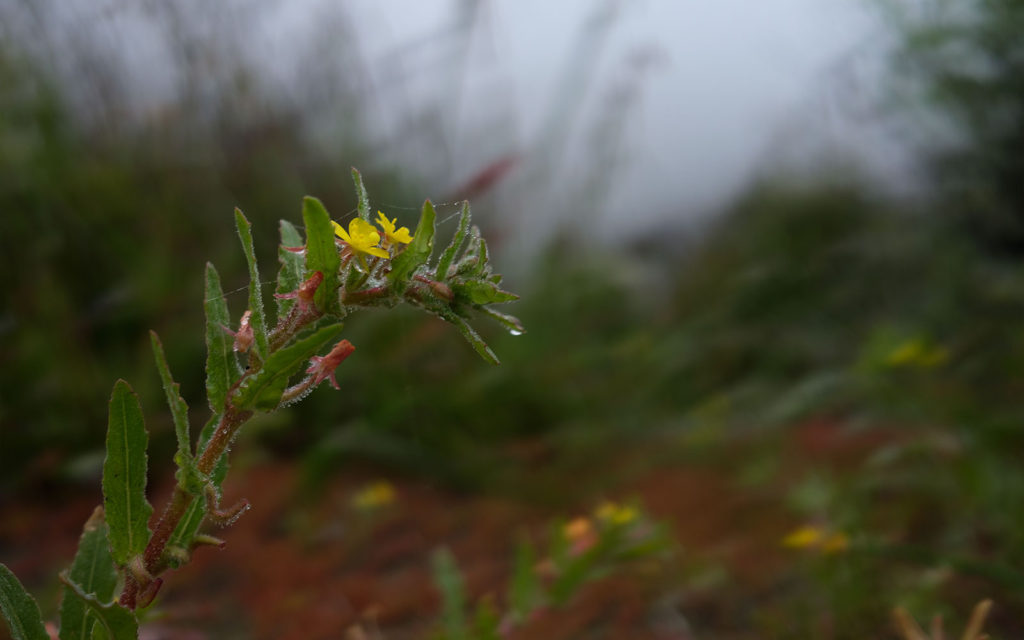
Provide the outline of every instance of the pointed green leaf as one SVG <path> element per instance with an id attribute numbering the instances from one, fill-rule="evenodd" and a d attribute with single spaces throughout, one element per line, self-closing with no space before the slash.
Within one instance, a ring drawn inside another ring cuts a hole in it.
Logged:
<path id="1" fill-rule="evenodd" d="M 393 289 L 399 293 L 403 292 L 408 285 L 409 280 L 417 269 L 428 261 L 433 251 L 433 242 L 435 231 L 436 212 L 431 202 L 427 199 L 423 205 L 420 218 L 412 242 L 397 256 L 391 262 L 391 270 L 387 275 Z"/>
<path id="2" fill-rule="evenodd" d="M 442 597 L 442 626 L 447 640 L 468 640 L 468 635 L 465 614 L 466 603 L 463 580 L 451 552 L 446 548 L 440 548 L 432 555 L 433 575 Z"/>
<path id="3" fill-rule="evenodd" d="M 340 266 L 340 257 L 335 240 L 335 232 L 328 213 L 319 199 L 308 196 L 303 199 L 303 218 L 307 236 L 306 247 L 306 269 L 304 277 L 308 278 L 318 270 L 323 274 L 324 280 L 318 288 L 314 298 L 317 308 L 326 313 L 336 314 L 340 313 L 340 306 L 338 292 L 340 284 L 338 273 Z"/>
<path id="4" fill-rule="evenodd" d="M 340 322 L 322 328 L 311 335 L 273 353 L 261 369 L 243 382 L 235 399 L 235 404 L 241 408 L 271 411 L 278 406 L 283 392 L 289 380 L 304 364 L 324 346 L 338 337 L 344 327 Z"/>
<path id="5" fill-rule="evenodd" d="M 448 276 L 448 271 L 458 252 L 462 245 L 469 228 L 471 218 L 469 202 L 467 200 L 463 202 L 458 228 L 451 241 L 440 257 L 438 264 L 435 271 L 435 280 L 444 281 Z"/>
<path id="6" fill-rule="evenodd" d="M 36 602 L 6 565 L 0 564 L 0 612 L 6 620 L 8 628 L 13 640 L 49 640 L 49 636 L 46 631 L 42 621 L 40 612 Z"/>
<path id="7" fill-rule="evenodd" d="M 276 293 L 285 294 L 296 291 L 303 280 L 303 274 L 305 266 L 304 254 L 286 250 L 286 248 L 302 247 L 303 243 L 301 236 L 292 224 L 285 220 L 280 220 L 280 226 L 281 244 L 278 250 L 278 258 L 281 265 L 278 275 Z M 293 298 L 276 298 L 278 321 L 285 318 L 297 301 Z"/>
<path id="8" fill-rule="evenodd" d="M 467 321 L 449 308 L 434 309 L 441 317 L 455 326 L 463 336 L 484 360 L 491 364 L 497 365 L 501 362 L 486 343 L 468 323 Z"/>
<path id="9" fill-rule="evenodd" d="M 210 410 L 216 414 L 223 412 L 225 406 L 228 390 L 241 375 L 242 371 L 233 350 L 233 340 L 225 330 L 231 326 L 231 322 L 219 275 L 213 265 L 207 262 L 205 274 L 205 293 L 204 308 L 206 320 L 206 340 L 207 350 L 206 373 L 206 386 Z"/>
<path id="10" fill-rule="evenodd" d="M 69 579 L 80 587 L 82 592 L 92 594 L 99 600 L 105 602 L 110 601 L 113 597 L 118 577 L 107 540 L 107 529 L 102 508 L 98 506 L 85 525 L 79 543 L 77 551 L 68 575 Z M 60 610 L 60 640 L 90 640 L 95 620 L 94 614 L 89 611 L 86 604 L 65 587 Z"/>
<path id="11" fill-rule="evenodd" d="M 168 549 L 178 548 L 187 554 L 191 551 L 192 543 L 205 517 L 206 511 L 206 505 L 205 496 L 201 493 L 195 497 L 169 538 L 167 545 Z M 209 481 L 219 490 L 228 470 L 228 453 L 226 450 L 214 467 L 209 476 Z M 220 415 L 213 415 L 200 432 L 197 445 L 197 451 L 202 451 L 212 436 L 220 420 Z M 171 566 L 177 567 L 180 563 L 169 556 Z"/>
<path id="12" fill-rule="evenodd" d="M 250 324 L 253 329 L 255 341 L 254 347 L 257 357 L 261 360 L 265 359 L 269 351 L 266 325 L 260 281 L 251 232 L 251 225 L 240 210 L 235 208 L 235 219 L 238 232 L 248 264 L 250 278 L 249 293 L 249 308 L 251 312 Z"/>
<path id="13" fill-rule="evenodd" d="M 352 170 L 352 175 L 355 187 L 357 198 L 357 208 L 359 217 L 368 222 L 371 222 L 370 204 L 368 194 L 359 171 L 353 167 Z"/>
<path id="14" fill-rule="evenodd" d="M 148 435 L 145 428 L 142 411 L 137 397 L 125 380 L 119 380 L 115 383 L 109 406 L 109 415 L 102 483 L 104 498 L 104 505 L 113 557 L 118 564 L 125 565 L 134 556 L 143 552 L 148 542 L 149 536 L 148 522 L 152 509 L 145 497 Z"/>
<path id="15" fill-rule="evenodd" d="M 96 621 L 108 633 L 111 640 L 138 640 L 138 622 L 134 613 L 114 602 L 102 603 L 93 595 L 85 593 L 80 586 L 71 581 L 67 575 L 61 574 L 61 578 L 67 588 L 65 593 L 80 600 L 95 617 Z"/>
<path id="16" fill-rule="evenodd" d="M 188 407 L 180 393 L 180 385 L 173 380 L 162 344 L 156 332 L 151 331 L 151 343 L 154 355 L 174 424 L 178 447 L 174 458 L 179 468 L 177 478 L 182 487 L 192 493 L 196 493 L 201 490 L 201 483 L 192 454 L 188 411 Z"/>
<path id="17" fill-rule="evenodd" d="M 487 280 L 472 279 L 467 281 L 454 281 L 450 283 L 451 288 L 459 302 L 468 302 L 474 305 L 483 305 L 508 302 L 518 300 L 519 296 L 503 290 L 493 283 Z"/>
<path id="18" fill-rule="evenodd" d="M 494 310 L 488 307 L 481 307 L 480 310 L 498 322 L 513 335 L 521 335 L 526 332 L 522 323 L 517 317 Z"/>

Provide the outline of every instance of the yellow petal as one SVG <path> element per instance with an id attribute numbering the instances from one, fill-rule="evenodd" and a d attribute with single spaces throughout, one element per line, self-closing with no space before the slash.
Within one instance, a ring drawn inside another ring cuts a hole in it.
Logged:
<path id="1" fill-rule="evenodd" d="M 350 242 L 350 238 L 349 235 L 341 225 L 336 222 L 332 220 L 331 223 L 333 225 L 336 235 L 346 242 Z"/>

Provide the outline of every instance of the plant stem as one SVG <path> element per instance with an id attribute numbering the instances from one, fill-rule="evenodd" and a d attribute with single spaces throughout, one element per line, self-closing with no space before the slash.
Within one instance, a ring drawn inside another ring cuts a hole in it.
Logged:
<path id="1" fill-rule="evenodd" d="M 168 541 L 182 518 L 196 496 L 188 492 L 177 484 L 173 493 L 155 528 L 143 555 L 144 567 L 151 577 L 155 577 L 167 568 L 162 557 Z M 226 450 L 241 425 L 253 415 L 252 411 L 237 409 L 229 405 L 226 409 L 215 431 L 197 462 L 197 468 L 204 475 L 209 475 Z M 120 599 L 121 605 L 134 610 L 141 585 L 135 577 L 129 573 L 126 577 L 125 586 Z"/>

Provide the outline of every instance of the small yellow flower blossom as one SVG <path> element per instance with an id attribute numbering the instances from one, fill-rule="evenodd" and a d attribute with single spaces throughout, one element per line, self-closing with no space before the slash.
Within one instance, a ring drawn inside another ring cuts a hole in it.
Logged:
<path id="1" fill-rule="evenodd" d="M 389 219 L 379 210 L 377 223 L 385 233 L 386 241 L 393 244 L 395 243 L 408 244 L 412 242 L 413 237 L 407 227 L 403 227 L 396 229 L 397 218 Z"/>
<path id="2" fill-rule="evenodd" d="M 816 546 L 821 542 L 823 535 L 821 530 L 812 526 L 804 526 L 793 531 L 786 535 L 782 541 L 783 546 L 791 548 L 808 548 Z"/>
<path id="3" fill-rule="evenodd" d="M 395 498 L 395 492 L 393 487 L 388 481 L 379 481 L 366 486 L 352 497 L 352 504 L 356 509 L 363 510 L 371 510 L 385 506 L 394 502 Z"/>
<path id="4" fill-rule="evenodd" d="M 587 536 L 592 532 L 592 526 L 590 520 L 584 517 L 578 517 L 566 524 L 563 528 L 563 533 L 566 539 L 573 541 L 581 539 Z"/>
<path id="5" fill-rule="evenodd" d="M 633 521 L 638 517 L 637 511 L 633 508 L 628 506 L 616 504 L 612 502 L 605 502 L 598 507 L 595 511 L 596 517 L 605 522 L 617 525 L 623 525 Z"/>
<path id="6" fill-rule="evenodd" d="M 380 236 L 376 229 L 369 223 L 360 218 L 355 218 L 350 221 L 347 232 L 338 222 L 332 221 L 336 235 L 356 252 L 388 259 L 389 255 L 387 251 L 377 246 L 380 241 Z"/>
<path id="7" fill-rule="evenodd" d="M 849 540 L 845 533 L 840 532 L 832 534 L 822 542 L 821 547 L 822 552 L 826 554 L 834 554 L 843 552 L 847 550 L 849 546 Z"/>
<path id="8" fill-rule="evenodd" d="M 848 536 L 842 532 L 833 532 L 829 533 L 820 528 L 812 526 L 804 526 L 793 531 L 784 537 L 781 542 L 783 546 L 795 549 L 814 549 L 825 555 L 837 554 L 846 551 L 850 544 Z"/>

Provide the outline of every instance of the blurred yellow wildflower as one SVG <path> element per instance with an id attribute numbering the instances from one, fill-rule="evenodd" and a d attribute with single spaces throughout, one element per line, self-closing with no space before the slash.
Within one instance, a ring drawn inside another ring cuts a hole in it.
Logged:
<path id="1" fill-rule="evenodd" d="M 595 511 L 596 517 L 602 521 L 616 525 L 624 525 L 636 519 L 638 515 L 636 510 L 630 506 L 620 505 L 609 501 L 601 504 Z"/>
<path id="2" fill-rule="evenodd" d="M 388 481 L 380 481 L 367 485 L 352 497 L 352 504 L 356 509 L 363 510 L 371 510 L 385 506 L 394 502 L 395 498 L 395 492 L 393 487 Z"/>
<path id="3" fill-rule="evenodd" d="M 791 548 L 808 548 L 817 546 L 822 539 L 823 535 L 821 530 L 812 526 L 804 526 L 793 531 L 786 535 L 782 540 L 783 546 Z"/>
<path id="4" fill-rule="evenodd" d="M 396 230 L 397 218 L 389 220 L 382 212 L 378 211 L 378 216 L 377 223 L 384 232 L 388 243 L 395 243 L 408 244 L 412 242 L 413 238 L 407 227 L 401 227 Z"/>
<path id="5" fill-rule="evenodd" d="M 844 532 L 828 532 L 818 527 L 808 525 L 793 530 L 780 541 L 783 546 L 795 549 L 814 549 L 828 555 L 844 552 L 849 548 L 849 538 Z"/>
<path id="6" fill-rule="evenodd" d="M 388 252 L 377 246 L 380 241 L 380 236 L 376 229 L 369 223 L 360 218 L 354 218 L 349 224 L 347 232 L 338 222 L 332 221 L 336 235 L 356 252 L 383 258 L 389 258 Z"/>

